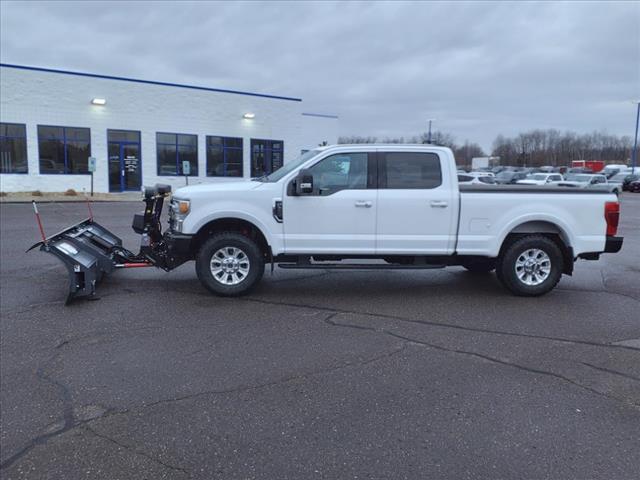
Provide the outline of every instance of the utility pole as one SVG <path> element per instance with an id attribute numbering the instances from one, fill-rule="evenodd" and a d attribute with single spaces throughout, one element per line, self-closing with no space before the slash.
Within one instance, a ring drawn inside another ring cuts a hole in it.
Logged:
<path id="1" fill-rule="evenodd" d="M 432 122 L 436 119 L 428 119 L 428 131 L 427 144 L 431 144 L 432 142 Z"/>
<path id="2" fill-rule="evenodd" d="M 637 104 L 636 122 L 635 131 L 634 142 L 634 146 L 632 152 L 632 173 L 636 173 L 637 161 L 637 154 L 638 134 L 640 119 L 640 100 L 636 100 L 632 102 Z"/>

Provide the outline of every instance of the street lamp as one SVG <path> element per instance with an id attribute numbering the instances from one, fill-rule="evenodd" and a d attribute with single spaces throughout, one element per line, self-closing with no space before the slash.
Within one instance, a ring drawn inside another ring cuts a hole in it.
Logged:
<path id="1" fill-rule="evenodd" d="M 634 146 L 632 152 L 632 173 L 635 173 L 637 164 L 637 152 L 638 136 L 638 132 L 640 120 L 640 100 L 633 100 L 632 103 L 637 104 L 636 123 L 634 141 Z"/>
<path id="2" fill-rule="evenodd" d="M 428 136 L 427 143 L 430 144 L 432 143 L 432 122 L 436 120 L 434 119 L 428 119 Z"/>

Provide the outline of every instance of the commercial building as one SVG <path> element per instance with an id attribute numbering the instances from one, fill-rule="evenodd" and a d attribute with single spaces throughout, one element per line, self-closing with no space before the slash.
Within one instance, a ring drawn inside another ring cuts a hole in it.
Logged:
<path id="1" fill-rule="evenodd" d="M 138 191 L 143 186 L 158 182 L 181 186 L 185 184 L 185 173 L 191 184 L 255 177 L 270 173 L 301 153 L 324 142 L 337 142 L 338 116 L 306 112 L 301 98 L 229 90 L 16 65 L 0 64 L 0 190 L 4 192 L 32 191 L 61 192 L 71 189 L 89 191 L 91 178 L 89 170 L 95 162 L 94 192 Z"/>

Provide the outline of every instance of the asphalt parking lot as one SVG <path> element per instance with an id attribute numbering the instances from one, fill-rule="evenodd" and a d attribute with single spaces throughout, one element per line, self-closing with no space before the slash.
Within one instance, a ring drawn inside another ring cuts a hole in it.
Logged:
<path id="1" fill-rule="evenodd" d="M 1 204 L 0 473 L 1 478 L 103 479 L 216 478 L 226 479 L 393 478 L 633 479 L 640 468 L 640 194 L 623 195 L 620 234 L 626 238 L 622 252 L 594 262 L 579 262 L 574 277 L 564 277 L 558 288 L 544 298 L 528 299 L 509 296 L 492 275 L 473 275 L 460 268 L 429 271 L 337 272 L 269 271 L 255 293 L 240 299 L 221 299 L 208 294 L 197 281 L 192 263 L 168 273 L 153 269 L 117 272 L 101 285 L 99 301 L 80 301 L 65 308 L 67 273 L 54 257 L 36 251 L 23 253 L 39 236 L 29 204 Z M 131 217 L 142 203 L 100 203 L 92 207 L 97 221 L 121 236 L 128 247 L 136 250 L 139 239 L 130 228 Z M 84 204 L 54 203 L 40 206 L 49 234 L 86 216 Z"/>

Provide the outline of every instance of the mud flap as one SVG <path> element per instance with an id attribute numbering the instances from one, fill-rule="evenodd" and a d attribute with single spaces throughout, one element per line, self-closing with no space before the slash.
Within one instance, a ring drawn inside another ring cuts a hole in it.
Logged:
<path id="1" fill-rule="evenodd" d="M 68 270 L 69 278 L 69 292 L 65 304 L 69 304 L 75 297 L 93 297 L 96 291 L 96 287 L 103 277 L 116 269 L 122 255 L 130 253 L 123 249 L 121 239 L 91 219 L 87 219 L 39 242 L 30 247 L 27 252 L 37 247 L 42 251 L 50 253 L 59 258 Z"/>

